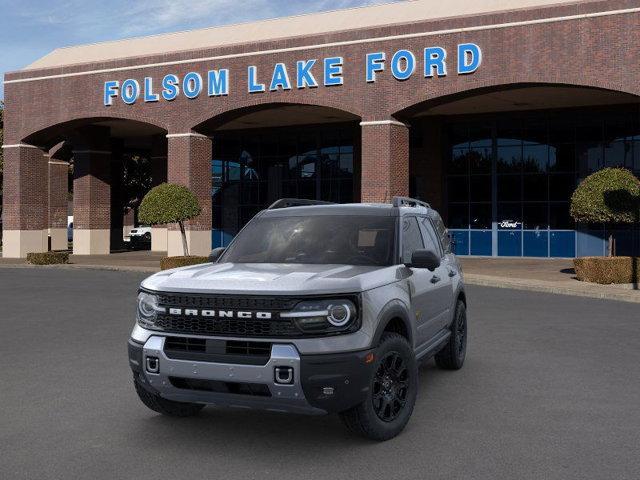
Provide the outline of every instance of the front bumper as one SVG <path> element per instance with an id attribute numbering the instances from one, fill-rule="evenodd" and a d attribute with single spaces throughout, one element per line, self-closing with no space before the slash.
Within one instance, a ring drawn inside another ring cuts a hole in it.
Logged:
<path id="1" fill-rule="evenodd" d="M 362 402 L 368 393 L 371 376 L 371 350 L 336 354 L 301 355 L 294 345 L 285 343 L 272 343 L 270 358 L 264 365 L 209 362 L 169 358 L 164 351 L 165 336 L 153 335 L 143 345 L 130 339 L 128 346 L 130 367 L 142 385 L 150 391 L 170 400 L 230 407 L 260 409 L 283 412 L 307 414 L 324 414 L 344 411 Z M 292 369 L 292 380 L 290 384 L 277 383 L 275 376 L 276 368 L 285 368 Z M 157 359 L 157 373 L 150 372 L 146 359 Z"/>

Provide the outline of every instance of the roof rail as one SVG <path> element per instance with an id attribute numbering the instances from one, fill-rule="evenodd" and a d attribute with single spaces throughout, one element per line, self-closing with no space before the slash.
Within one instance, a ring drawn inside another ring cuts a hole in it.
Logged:
<path id="1" fill-rule="evenodd" d="M 319 205 L 323 205 L 336 204 L 333 202 L 322 201 L 316 200 L 302 199 L 288 198 L 283 198 L 278 200 L 277 200 L 268 207 L 268 211 L 269 210 L 284 208 L 302 206 Z"/>
<path id="2" fill-rule="evenodd" d="M 411 207 L 416 207 L 421 206 L 430 209 L 431 207 L 429 203 L 419 200 L 408 197 L 398 196 L 393 196 L 392 203 L 393 207 L 400 207 L 404 206 Z"/>

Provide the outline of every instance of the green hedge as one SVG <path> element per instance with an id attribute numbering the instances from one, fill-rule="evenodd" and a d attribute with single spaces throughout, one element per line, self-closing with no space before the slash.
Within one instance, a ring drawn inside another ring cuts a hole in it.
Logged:
<path id="1" fill-rule="evenodd" d="M 172 257 L 166 257 L 160 260 L 160 266 L 161 270 L 166 270 L 175 268 L 188 266 L 200 264 L 209 262 L 208 257 L 200 256 L 176 256 Z"/>
<path id="2" fill-rule="evenodd" d="M 48 252 L 36 253 L 27 253 L 27 262 L 34 265 L 44 265 L 61 264 L 65 264 L 69 263 L 69 252 L 53 251 Z"/>
<path id="3" fill-rule="evenodd" d="M 574 266 L 578 280 L 602 284 L 624 284 L 640 282 L 640 257 L 582 257 L 574 259 Z"/>

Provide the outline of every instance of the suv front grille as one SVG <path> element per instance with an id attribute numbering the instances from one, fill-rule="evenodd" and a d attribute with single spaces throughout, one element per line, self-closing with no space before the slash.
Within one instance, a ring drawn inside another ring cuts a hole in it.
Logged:
<path id="1" fill-rule="evenodd" d="M 291 298 L 277 297 L 226 296 L 190 295 L 166 293 L 159 293 L 159 303 L 162 305 L 210 309 L 236 309 L 278 311 L 291 310 L 299 300 Z"/>
<path id="2" fill-rule="evenodd" d="M 159 305 L 167 308 L 167 313 L 159 313 L 155 324 L 165 332 L 189 335 L 230 336 L 247 337 L 288 337 L 301 336 L 302 334 L 292 319 L 279 318 L 279 312 L 290 310 L 301 300 L 295 298 L 274 296 L 268 297 L 254 296 L 218 295 L 169 293 L 158 293 Z M 272 318 L 248 318 L 190 315 L 176 315 L 168 313 L 171 308 L 183 310 L 187 309 L 223 311 L 270 312 Z"/>
<path id="3" fill-rule="evenodd" d="M 155 322 L 156 326 L 169 333 L 218 336 L 281 337 L 299 336 L 300 332 L 291 319 L 238 319 L 174 316 L 166 314 L 159 314 Z"/>

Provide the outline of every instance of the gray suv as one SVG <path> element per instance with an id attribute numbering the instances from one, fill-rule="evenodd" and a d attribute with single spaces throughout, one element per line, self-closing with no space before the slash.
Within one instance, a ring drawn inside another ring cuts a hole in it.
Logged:
<path id="1" fill-rule="evenodd" d="M 142 281 L 138 296 L 137 320 L 127 346 L 137 394 L 145 405 L 158 413 L 176 416 L 194 415 L 207 404 L 307 414 L 337 413 L 352 431 L 375 440 L 388 440 L 402 431 L 412 414 L 418 389 L 418 363 L 433 356 L 441 369 L 461 369 L 466 354 L 466 301 L 460 264 L 451 251 L 448 233 L 440 216 L 427 204 L 407 197 L 394 197 L 392 204 L 331 204 L 306 200 L 282 199 L 255 216 L 225 249 L 214 249 L 210 263 L 160 272 Z"/>

